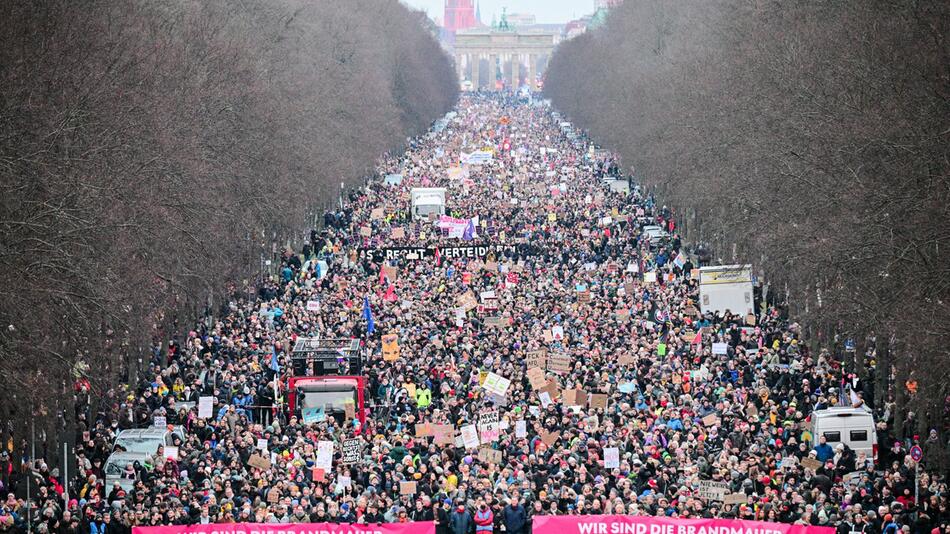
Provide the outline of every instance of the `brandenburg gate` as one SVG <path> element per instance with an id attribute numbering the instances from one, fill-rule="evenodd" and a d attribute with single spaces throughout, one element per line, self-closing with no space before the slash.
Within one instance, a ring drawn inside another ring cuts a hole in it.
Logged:
<path id="1" fill-rule="evenodd" d="M 460 82 L 471 81 L 473 91 L 485 87 L 493 91 L 498 85 L 500 72 L 505 87 L 514 90 L 526 84 L 533 90 L 537 89 L 537 78 L 539 59 L 546 64 L 556 43 L 556 33 L 529 32 L 520 33 L 516 30 L 475 29 L 457 31 L 454 47 L 455 60 Z M 487 60 L 487 72 L 482 72 L 482 63 Z M 522 74 L 527 66 L 526 77 Z"/>

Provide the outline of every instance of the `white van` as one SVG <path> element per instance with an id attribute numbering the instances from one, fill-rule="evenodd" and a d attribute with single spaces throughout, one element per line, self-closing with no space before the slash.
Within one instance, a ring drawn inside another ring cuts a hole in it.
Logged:
<path id="1" fill-rule="evenodd" d="M 812 446 L 816 446 L 819 442 L 820 437 L 824 436 L 831 447 L 835 447 L 839 443 L 844 443 L 853 450 L 859 456 L 863 452 L 876 463 L 878 459 L 878 445 L 875 424 L 872 413 L 862 406 L 857 408 L 851 407 L 834 407 L 813 412 L 811 416 Z"/>

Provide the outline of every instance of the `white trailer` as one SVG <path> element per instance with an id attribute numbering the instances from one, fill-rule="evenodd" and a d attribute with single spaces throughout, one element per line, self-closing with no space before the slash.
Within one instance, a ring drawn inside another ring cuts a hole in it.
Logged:
<path id="1" fill-rule="evenodd" d="M 431 213 L 440 216 L 445 214 L 445 188 L 412 188 L 410 193 L 411 195 L 411 211 L 413 219 L 427 219 Z"/>
<path id="2" fill-rule="evenodd" d="M 754 313 L 754 301 L 751 265 L 726 265 L 704 267 L 700 268 L 700 309 L 703 313 L 710 312 L 724 312 L 728 309 L 729 313 L 742 315 Z"/>

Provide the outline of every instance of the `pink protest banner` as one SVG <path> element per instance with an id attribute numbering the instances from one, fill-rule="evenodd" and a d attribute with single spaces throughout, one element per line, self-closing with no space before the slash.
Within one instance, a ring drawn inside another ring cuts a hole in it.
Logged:
<path id="1" fill-rule="evenodd" d="M 607 515 L 605 516 L 536 516 L 533 521 L 533 534 L 834 534 L 835 529 L 831 527 L 817 527 L 766 522 L 724 519 L 678 519 L 662 517 Z"/>
<path id="2" fill-rule="evenodd" d="M 300 523 L 278 524 L 242 523 L 226 524 L 209 524 L 145 527 L 132 527 L 132 534 L 290 534 L 355 534 L 360 533 L 383 534 L 435 534 L 434 522 L 430 521 L 419 522 L 367 524 Z"/>

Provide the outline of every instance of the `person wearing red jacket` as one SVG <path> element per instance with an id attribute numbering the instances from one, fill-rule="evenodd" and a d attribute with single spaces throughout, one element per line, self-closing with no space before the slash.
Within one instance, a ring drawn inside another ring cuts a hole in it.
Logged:
<path id="1" fill-rule="evenodd" d="M 488 532 L 489 533 L 493 531 L 493 522 L 494 520 L 493 513 L 485 502 L 480 502 L 474 518 L 476 534 Z"/>

